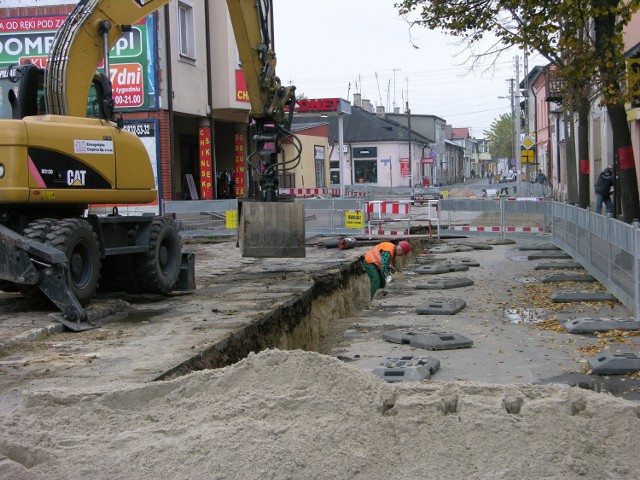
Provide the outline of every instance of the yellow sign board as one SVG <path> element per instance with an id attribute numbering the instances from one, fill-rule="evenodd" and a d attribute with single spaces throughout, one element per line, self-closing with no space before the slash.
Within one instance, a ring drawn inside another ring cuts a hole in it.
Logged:
<path id="1" fill-rule="evenodd" d="M 237 210 L 232 210 L 230 211 L 226 211 L 225 214 L 225 228 L 228 229 L 237 229 L 237 219 L 238 221 L 237 214 L 238 214 Z"/>
<path id="2" fill-rule="evenodd" d="M 530 150 L 522 149 L 521 152 L 521 162 L 524 163 L 535 163 L 535 150 Z"/>
<path id="3" fill-rule="evenodd" d="M 364 228 L 364 213 L 361 211 L 345 211 L 345 228 L 361 229 Z"/>

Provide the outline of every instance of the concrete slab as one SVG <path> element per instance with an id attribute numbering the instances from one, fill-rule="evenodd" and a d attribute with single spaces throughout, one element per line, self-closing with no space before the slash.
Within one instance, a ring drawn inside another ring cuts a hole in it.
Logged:
<path id="1" fill-rule="evenodd" d="M 466 307 L 466 302 L 462 299 L 435 298 L 427 302 L 416 307 L 416 312 L 419 314 L 444 315 L 453 315 L 459 312 Z"/>
<path id="2" fill-rule="evenodd" d="M 451 278 L 438 278 L 422 280 L 413 286 L 417 289 L 438 290 L 441 290 L 459 288 L 473 285 L 475 283 L 471 279 L 464 277 L 457 277 Z"/>
<path id="3" fill-rule="evenodd" d="M 596 318 L 586 317 L 569 320 L 564 325 L 568 332 L 576 334 L 590 334 L 615 330 L 626 331 L 640 331 L 640 322 L 632 318 Z"/>
<path id="4" fill-rule="evenodd" d="M 568 259 L 572 258 L 570 255 L 563 251 L 559 250 L 557 251 L 550 251 L 538 252 L 530 254 L 526 257 L 530 260 L 549 259 Z"/>
<path id="5" fill-rule="evenodd" d="M 567 269 L 585 269 L 580 263 L 573 261 L 568 261 L 566 262 L 546 262 L 536 265 L 535 268 L 537 270 L 541 270 L 556 269 L 560 270 Z"/>
<path id="6" fill-rule="evenodd" d="M 551 301 L 558 303 L 563 302 L 596 302 L 617 301 L 616 297 L 612 294 L 606 291 L 599 291 L 595 292 L 561 292 L 557 293 L 551 297 Z"/>
<path id="7" fill-rule="evenodd" d="M 523 244 L 518 247 L 519 250 L 560 250 L 560 248 L 548 242 L 532 242 L 534 243 Z"/>
<path id="8" fill-rule="evenodd" d="M 544 277 L 540 280 L 543 283 L 570 282 L 596 282 L 597 280 L 593 276 L 586 274 L 579 274 L 561 273 L 556 274 L 552 274 Z"/>
<path id="9" fill-rule="evenodd" d="M 623 375 L 629 373 L 634 373 L 640 371 L 640 358 L 636 353 L 630 352 L 624 352 L 622 353 L 608 353 L 589 360 L 588 365 L 592 372 L 599 375 Z"/>

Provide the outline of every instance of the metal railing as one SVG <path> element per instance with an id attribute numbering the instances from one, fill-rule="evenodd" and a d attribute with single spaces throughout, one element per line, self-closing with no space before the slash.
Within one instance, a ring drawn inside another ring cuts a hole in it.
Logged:
<path id="1" fill-rule="evenodd" d="M 553 219 L 552 238 L 553 244 L 561 248 L 578 262 L 626 307 L 635 314 L 635 318 L 640 321 L 640 227 L 636 224 L 630 225 L 608 217 L 570 205 L 553 202 Z"/>

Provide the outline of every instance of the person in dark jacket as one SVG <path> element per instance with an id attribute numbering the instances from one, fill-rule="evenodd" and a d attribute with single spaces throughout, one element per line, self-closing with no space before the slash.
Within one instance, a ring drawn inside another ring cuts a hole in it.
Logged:
<path id="1" fill-rule="evenodd" d="M 547 178 L 545 174 L 543 173 L 541 169 L 539 169 L 537 174 L 535 178 L 535 183 L 543 185 L 546 185 L 547 183 Z"/>
<path id="2" fill-rule="evenodd" d="M 601 214 L 602 205 L 604 203 L 607 215 L 615 216 L 615 208 L 611 198 L 611 193 L 610 191 L 614 181 L 612 165 L 608 165 L 599 175 L 595 185 L 596 207 L 596 213 Z"/>

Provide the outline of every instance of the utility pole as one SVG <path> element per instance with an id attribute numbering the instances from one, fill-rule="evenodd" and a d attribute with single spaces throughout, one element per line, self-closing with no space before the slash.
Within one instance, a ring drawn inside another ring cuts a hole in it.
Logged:
<path id="1" fill-rule="evenodd" d="M 519 60 L 519 56 L 516 56 L 515 63 L 516 80 L 515 87 L 513 91 L 514 97 L 514 104 L 516 111 L 516 141 L 514 146 L 515 148 L 517 170 L 516 168 L 517 179 L 519 179 L 522 171 L 521 144 L 521 127 L 520 88 Z"/>

